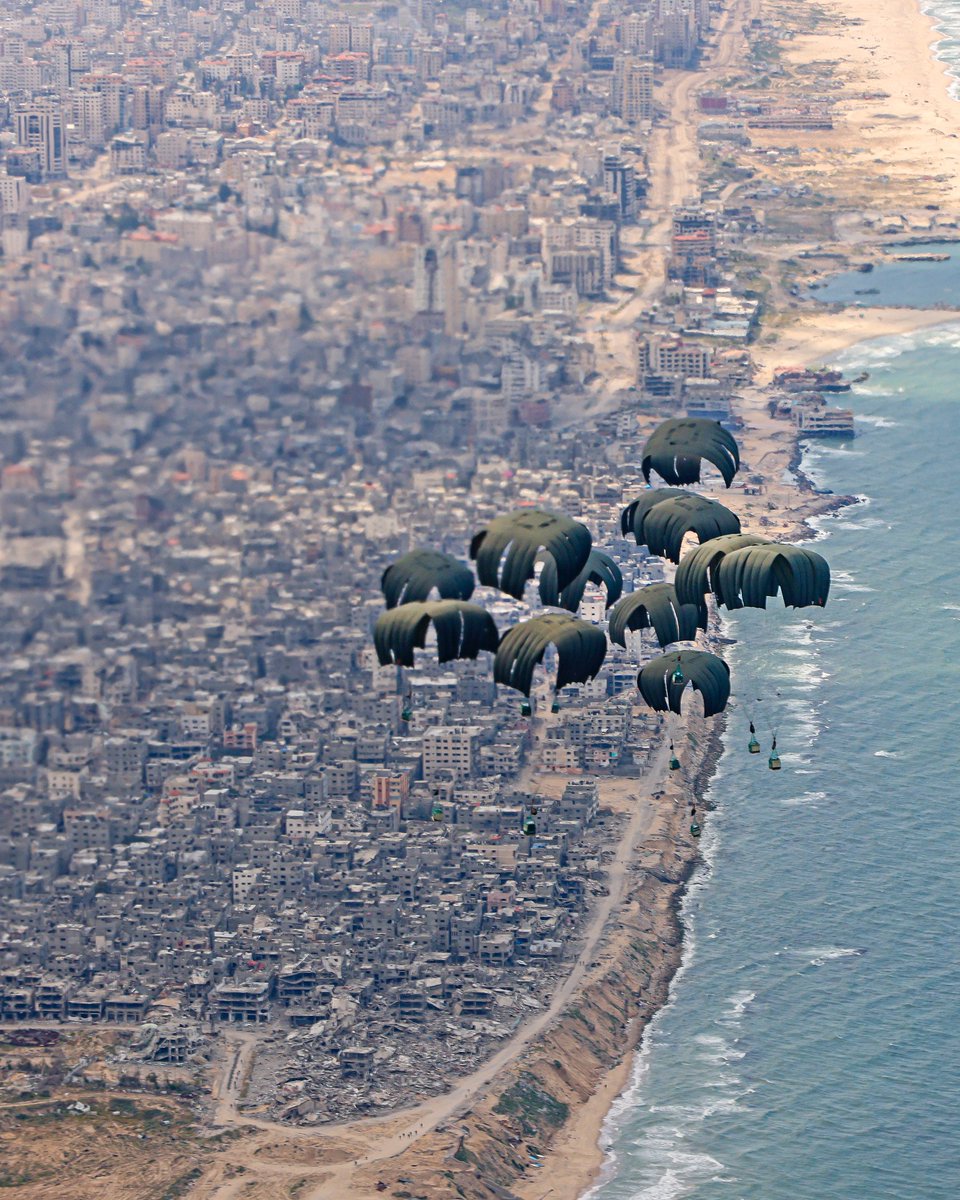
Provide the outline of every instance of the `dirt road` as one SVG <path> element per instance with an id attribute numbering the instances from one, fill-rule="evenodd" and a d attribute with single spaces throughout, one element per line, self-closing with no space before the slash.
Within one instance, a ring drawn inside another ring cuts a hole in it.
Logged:
<path id="1" fill-rule="evenodd" d="M 636 228 L 624 230 L 623 249 L 630 257 L 630 274 L 621 283 L 636 280 L 633 294 L 612 313 L 608 303 L 596 304 L 584 317 L 587 332 L 596 347 L 598 378 L 595 385 L 596 396 L 585 410 L 580 406 L 557 424 L 572 425 L 584 420 L 584 411 L 592 419 L 616 409 L 618 391 L 635 383 L 634 329 L 641 314 L 655 302 L 665 289 L 670 248 L 673 209 L 689 201 L 698 202 L 700 169 L 696 114 L 697 93 L 728 75 L 747 50 L 744 28 L 759 9 L 759 0 L 734 0 L 723 16 L 717 30 L 715 49 L 707 55 L 700 71 L 666 71 L 658 102 L 668 116 L 652 130 L 647 153 L 649 181 L 645 213 L 649 223 L 646 229 Z"/>
<path id="2" fill-rule="evenodd" d="M 665 745 L 658 749 L 643 780 L 637 780 L 632 814 L 613 855 L 607 875 L 607 893 L 599 898 L 583 932 L 583 945 L 575 963 L 545 1009 L 519 1028 L 493 1057 L 443 1095 L 383 1116 L 327 1125 L 317 1128 L 288 1126 L 238 1113 L 237 1106 L 257 1042 L 256 1033 L 227 1034 L 228 1052 L 215 1087 L 217 1127 L 240 1125 L 260 1131 L 230 1151 L 231 1164 L 244 1168 L 244 1179 L 299 1176 L 317 1183 L 312 1191 L 304 1191 L 305 1200 L 339 1200 L 348 1193 L 346 1180 L 356 1167 L 382 1162 L 408 1149 L 418 1139 L 465 1110 L 522 1051 L 560 1016 L 579 989 L 589 980 L 604 937 L 626 899 L 630 868 L 652 825 L 654 794 L 663 788 L 668 772 L 669 748 Z M 263 1155 L 269 1138 L 311 1142 L 317 1159 L 323 1160 L 325 1145 L 336 1145 L 342 1160 L 312 1166 L 266 1161 Z M 239 1179 L 220 1180 L 209 1196 L 222 1200 L 232 1198 L 240 1184 Z"/>

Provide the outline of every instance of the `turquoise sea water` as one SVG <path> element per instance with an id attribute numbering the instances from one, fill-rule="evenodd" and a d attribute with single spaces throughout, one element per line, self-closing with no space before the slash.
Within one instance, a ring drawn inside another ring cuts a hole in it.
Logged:
<path id="1" fill-rule="evenodd" d="M 889 248 L 891 253 L 928 254 L 948 254 L 949 258 L 941 262 L 919 262 L 880 261 L 869 274 L 854 270 L 837 273 L 808 293 L 809 297 L 821 303 L 837 303 L 870 307 L 878 305 L 900 304 L 903 294 L 911 295 L 913 306 L 928 308 L 941 307 L 960 308 L 960 242 L 939 242 Z"/>
<path id="2" fill-rule="evenodd" d="M 960 691 L 960 393 L 960 325 L 856 347 L 836 361 L 851 374 L 868 369 L 871 378 L 852 395 L 859 437 L 846 445 L 814 445 L 804 465 L 819 486 L 865 497 L 863 502 L 821 522 L 821 550 L 832 563 L 834 586 L 827 609 L 749 611 L 729 621 L 736 707 L 711 795 L 717 804 L 703 839 L 706 861 L 684 904 L 688 951 L 669 1004 L 655 1019 L 629 1088 L 607 1122 L 609 1161 L 596 1200 L 953 1200 L 960 1192 L 960 964 L 960 839 L 956 721 Z M 765 743 L 776 724 L 785 768 L 778 775 L 746 752 L 748 713 L 743 701 L 752 703 Z"/>

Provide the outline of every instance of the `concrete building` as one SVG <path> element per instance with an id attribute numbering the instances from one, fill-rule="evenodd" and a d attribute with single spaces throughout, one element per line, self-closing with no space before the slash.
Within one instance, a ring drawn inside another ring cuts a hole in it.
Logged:
<path id="1" fill-rule="evenodd" d="M 39 100 L 32 104 L 24 106 L 15 113 L 17 140 L 20 146 L 36 150 L 39 154 L 41 174 L 44 178 L 56 178 L 65 176 L 68 150 L 66 129 L 63 112 L 58 102 L 47 100 Z"/>

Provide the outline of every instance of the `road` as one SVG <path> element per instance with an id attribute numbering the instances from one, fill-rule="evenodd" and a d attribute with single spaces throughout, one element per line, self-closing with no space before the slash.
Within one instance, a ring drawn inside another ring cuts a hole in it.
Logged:
<path id="1" fill-rule="evenodd" d="M 407 1150 L 416 1140 L 465 1111 L 488 1087 L 494 1078 L 560 1017 L 588 977 L 609 926 L 627 897 L 630 867 L 651 829 L 654 815 L 654 793 L 662 789 L 668 774 L 669 748 L 664 744 L 658 749 L 642 781 L 638 780 L 634 809 L 613 856 L 607 874 L 607 894 L 599 897 L 583 932 L 583 946 L 568 974 L 546 1008 L 520 1027 L 498 1052 L 444 1095 L 381 1116 L 323 1125 L 319 1127 L 293 1127 L 239 1113 L 236 1108 L 258 1041 L 256 1033 L 228 1034 L 229 1052 L 215 1088 L 217 1125 L 251 1126 L 277 1137 L 307 1139 L 316 1143 L 361 1133 L 369 1149 L 355 1160 L 324 1165 L 315 1190 L 305 1194 L 305 1200 L 343 1200 L 345 1179 L 356 1167 L 380 1163 Z M 233 1162 L 267 1174 L 288 1175 L 297 1173 L 294 1167 L 264 1161 L 257 1152 L 263 1139 L 255 1139 L 230 1153 Z M 213 1194 L 220 1200 L 233 1196 L 236 1181 L 223 1182 Z M 378 1127 L 387 1127 L 382 1134 L 371 1144 L 366 1135 Z M 305 1177 L 315 1173 L 309 1169 L 298 1168 Z"/>
<path id="2" fill-rule="evenodd" d="M 629 868 L 652 825 L 653 793 L 664 788 L 670 747 L 663 742 L 637 788 L 636 805 L 609 867 L 607 895 L 601 896 L 585 927 L 582 951 L 546 1009 L 519 1028 L 497 1053 L 445 1094 L 383 1116 L 292 1130 L 277 1123 L 240 1115 L 236 1110 L 237 1090 L 248 1069 L 256 1041 L 254 1035 L 241 1035 L 218 1092 L 217 1124 L 252 1125 L 275 1134 L 313 1139 L 364 1134 L 383 1126 L 383 1135 L 356 1161 L 330 1164 L 304 1200 L 343 1200 L 347 1178 L 357 1166 L 375 1165 L 402 1153 L 423 1136 L 465 1110 L 524 1049 L 558 1019 L 587 978 L 610 921 L 625 900 Z M 660 100 L 670 117 L 653 131 L 648 156 L 650 179 L 647 208 L 652 220 L 632 267 L 643 279 L 627 302 L 611 315 L 609 304 L 595 306 L 586 321 L 599 334 L 598 365 L 602 380 L 596 404 L 572 417 L 570 425 L 614 408 L 617 388 L 633 382 L 632 352 L 626 360 L 620 348 L 606 344 L 606 329 L 630 341 L 638 315 L 662 293 L 666 280 L 673 208 L 698 197 L 699 160 L 695 114 L 696 93 L 728 72 L 745 49 L 744 25 L 755 12 L 759 0 L 734 0 L 720 23 L 715 51 L 704 69 L 694 72 L 668 72 Z M 505 140 L 512 142 L 534 134 L 541 136 L 551 88 L 546 88 L 537 105 L 538 119 L 514 128 Z M 583 29 L 563 60 L 568 64 L 576 45 L 598 26 L 605 0 L 597 0 Z M 264 1168 L 262 1161 L 243 1156 L 254 1167 Z M 234 1195 L 232 1187 L 217 1196 Z"/>
<path id="3" fill-rule="evenodd" d="M 646 204 L 647 228 L 624 231 L 623 249 L 631 254 L 630 277 L 640 279 L 631 296 L 612 313 L 608 302 L 594 305 L 584 317 L 587 333 L 597 349 L 595 396 L 585 412 L 591 420 L 618 409 L 618 391 L 635 383 L 635 358 L 633 332 L 641 313 L 649 309 L 665 289 L 670 249 L 673 208 L 698 199 L 700 166 L 696 114 L 697 93 L 730 73 L 746 52 L 745 26 L 759 11 L 759 0 L 735 0 L 725 11 L 717 30 L 716 46 L 699 71 L 666 71 L 657 103 L 669 114 L 651 133 L 647 154 L 649 182 Z M 584 409 L 579 406 L 558 422 L 559 427 L 573 425 L 584 419 Z"/>

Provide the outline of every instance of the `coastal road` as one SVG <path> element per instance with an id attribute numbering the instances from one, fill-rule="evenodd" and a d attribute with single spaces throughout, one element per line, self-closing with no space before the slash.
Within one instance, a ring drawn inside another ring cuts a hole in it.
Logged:
<path id="1" fill-rule="evenodd" d="M 324 1126 L 323 1132 L 367 1132 L 374 1126 L 403 1117 L 410 1121 L 402 1129 L 381 1139 L 354 1163 L 332 1168 L 331 1176 L 309 1195 L 308 1200 L 335 1200 L 343 1195 L 343 1176 L 358 1166 L 371 1165 L 393 1157 L 409 1148 L 416 1140 L 439 1125 L 456 1118 L 458 1112 L 468 1107 L 502 1070 L 515 1060 L 528 1045 L 558 1019 L 586 980 L 612 917 L 617 913 L 626 898 L 629 868 L 653 824 L 654 802 L 653 793 L 664 787 L 668 771 L 669 748 L 665 743 L 658 747 L 644 779 L 638 781 L 635 807 L 612 860 L 607 877 L 608 893 L 601 898 L 588 922 L 581 951 L 572 969 L 543 1012 L 522 1026 L 504 1046 L 475 1072 L 461 1080 L 450 1092 L 384 1118 L 375 1118 Z"/>
<path id="2" fill-rule="evenodd" d="M 657 749 L 642 780 L 637 780 L 635 806 L 607 871 L 607 894 L 599 898 L 583 933 L 583 946 L 572 968 L 543 1011 L 518 1028 L 498 1052 L 444 1095 L 384 1115 L 309 1128 L 288 1126 L 237 1112 L 236 1104 L 257 1040 L 255 1033 L 230 1035 L 231 1046 L 216 1089 L 216 1125 L 248 1125 L 272 1134 L 323 1143 L 323 1138 L 362 1134 L 369 1149 L 354 1161 L 324 1165 L 324 1179 L 304 1200 L 329 1200 L 345 1195 L 343 1179 L 357 1167 L 374 1164 L 396 1156 L 439 1125 L 456 1118 L 525 1048 L 559 1018 L 588 977 L 609 925 L 626 899 L 630 868 L 642 843 L 649 835 L 654 819 L 654 793 L 663 789 L 668 773 L 669 748 L 665 743 Z M 367 1138 L 376 1128 L 389 1126 L 372 1146 Z"/>
<path id="3" fill-rule="evenodd" d="M 624 249 L 632 254 L 630 276 L 641 278 L 631 296 L 612 313 L 608 303 L 593 305 L 584 318 L 587 331 L 596 347 L 598 378 L 595 397 L 585 413 L 592 420 L 618 408 L 617 392 L 635 382 L 634 328 L 640 316 L 664 293 L 670 249 L 673 208 L 699 199 L 700 160 L 697 133 L 696 106 L 698 93 L 733 72 L 746 54 L 747 44 L 744 29 L 759 12 L 759 0 L 735 0 L 724 12 L 717 30 L 715 49 L 699 71 L 666 71 L 659 101 L 668 116 L 652 130 L 647 153 L 649 182 L 645 211 L 650 223 L 645 231 L 626 230 Z M 558 427 L 573 426 L 584 419 L 584 409 L 579 406 L 557 422 Z"/>

